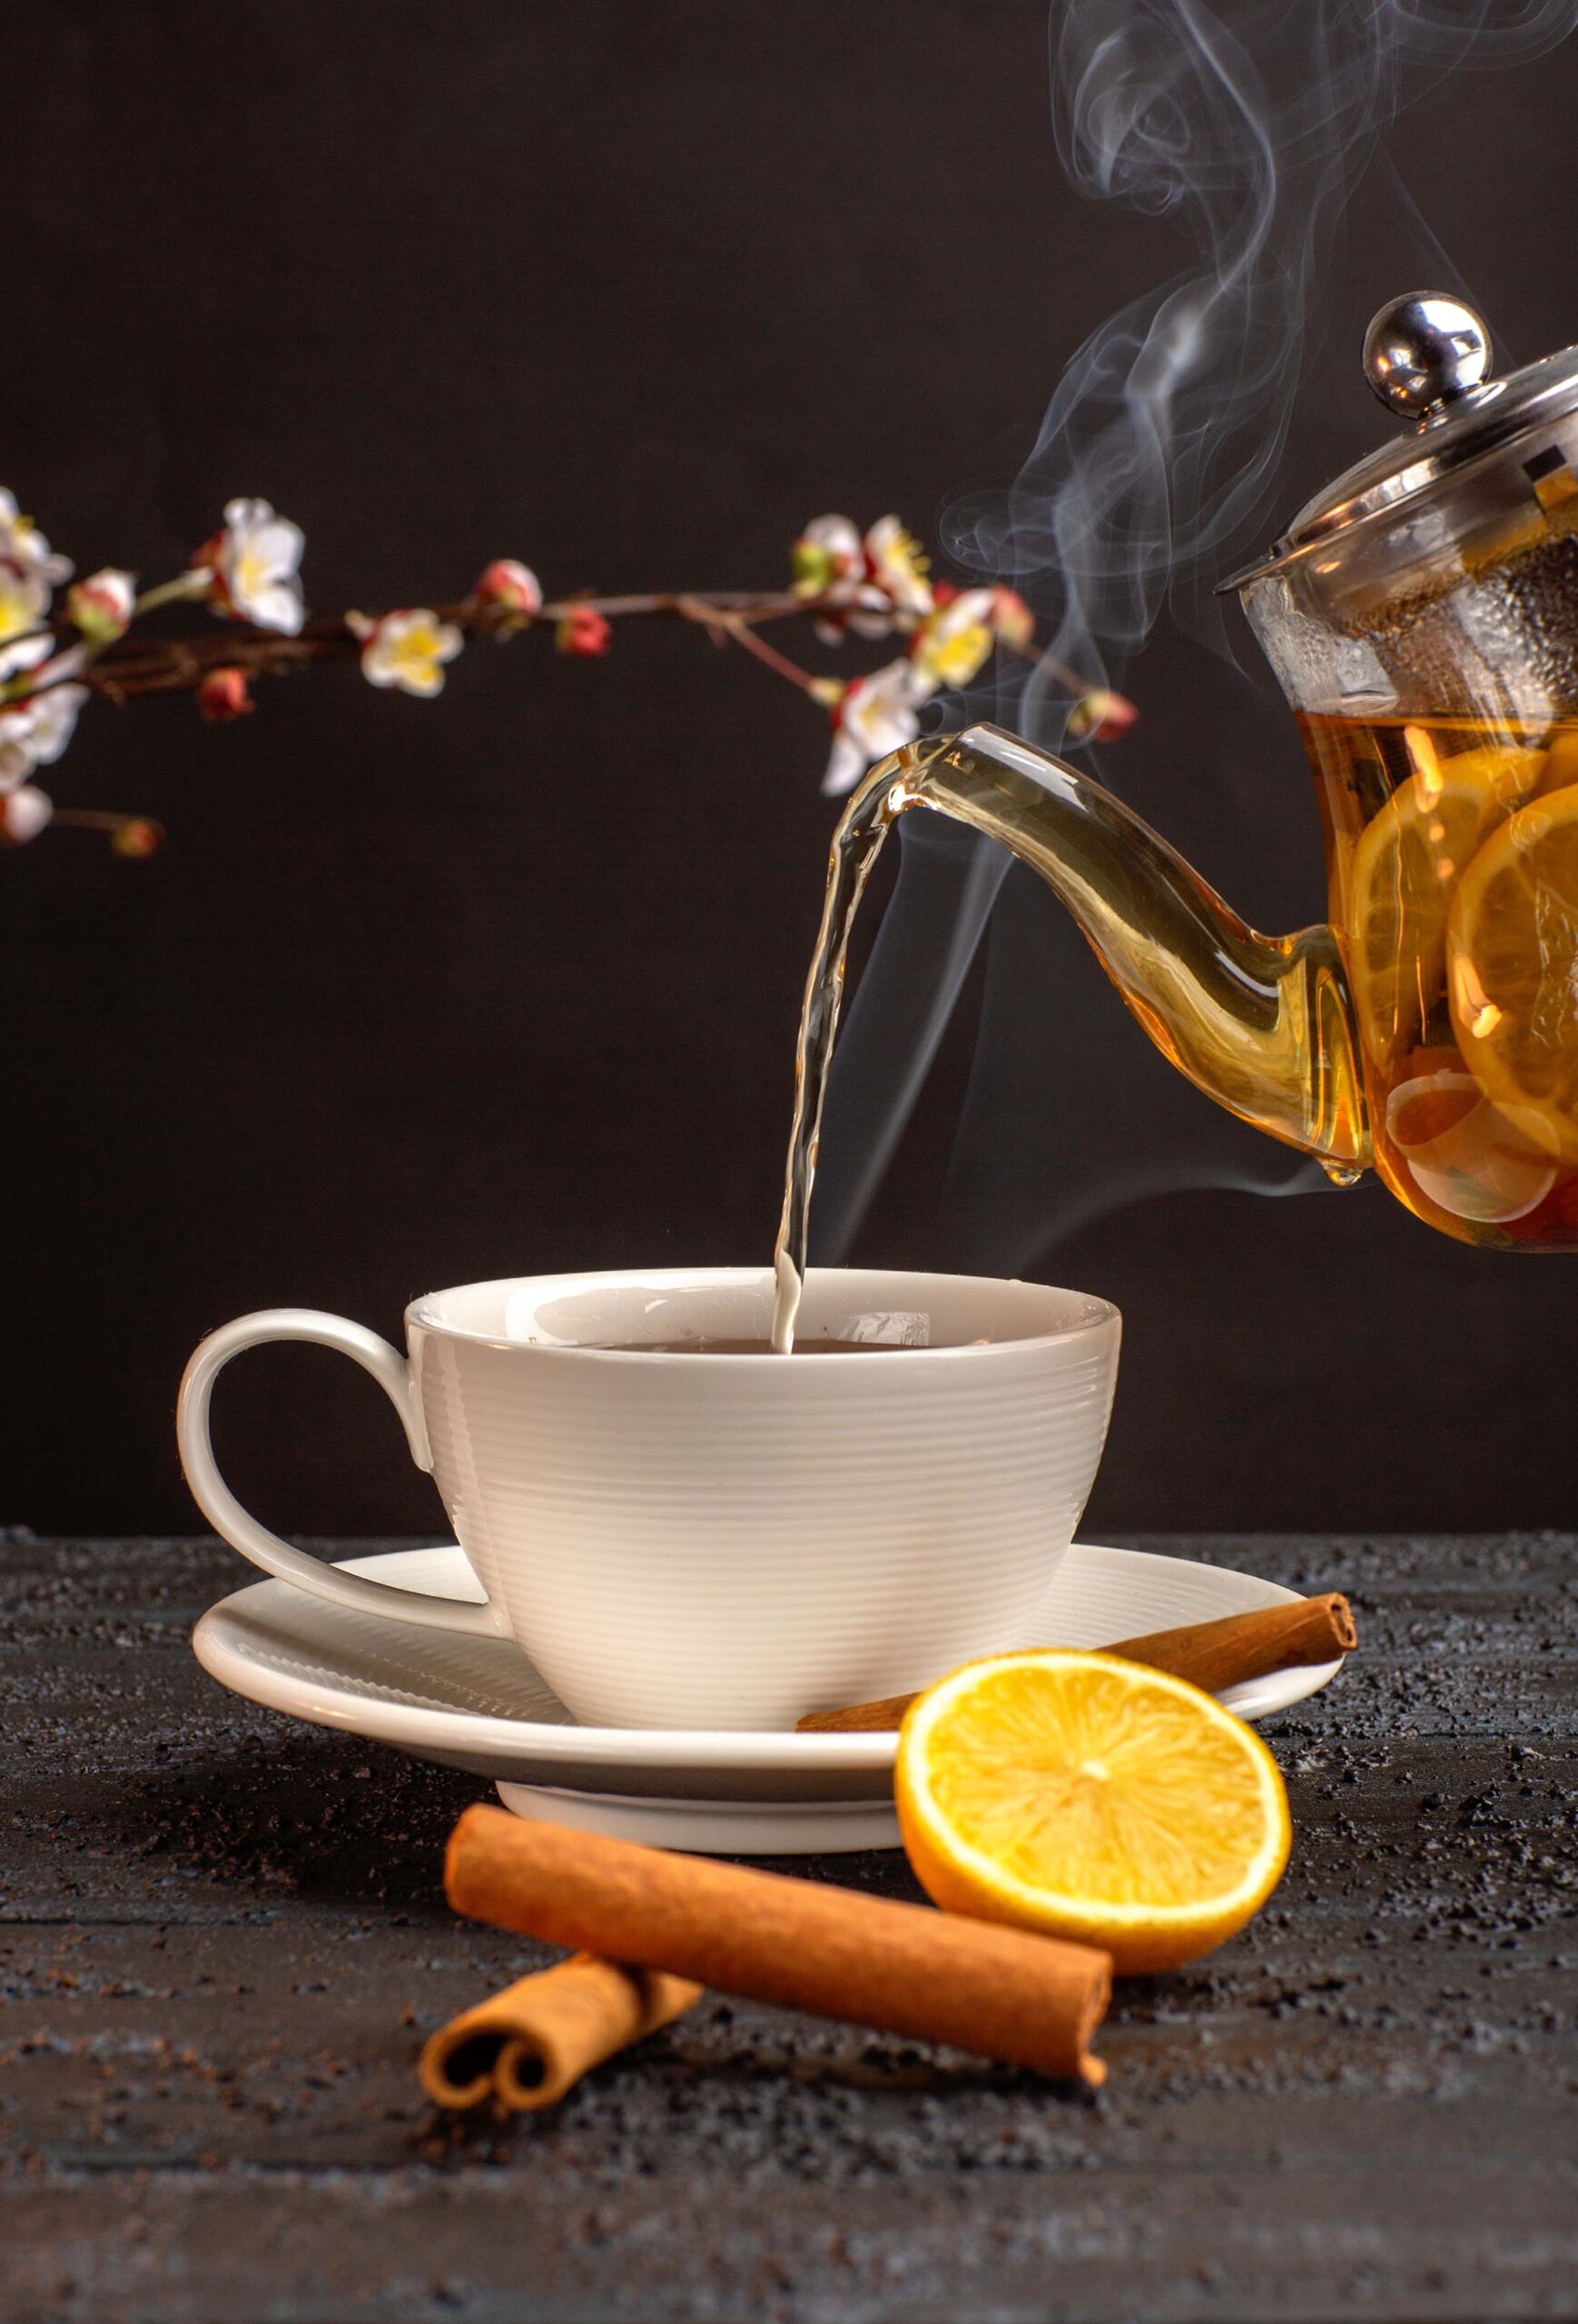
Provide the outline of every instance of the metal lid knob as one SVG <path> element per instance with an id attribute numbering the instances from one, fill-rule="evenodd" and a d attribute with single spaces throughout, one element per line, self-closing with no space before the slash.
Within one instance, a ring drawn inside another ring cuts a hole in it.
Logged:
<path id="1" fill-rule="evenodd" d="M 1511 495 L 1521 508 L 1532 487 L 1536 495 L 1558 452 L 1563 462 L 1578 419 L 1578 344 L 1492 379 L 1490 337 L 1481 319 L 1466 305 L 1442 293 L 1416 292 L 1390 302 L 1373 319 L 1365 340 L 1365 370 L 1372 389 L 1389 409 L 1415 422 L 1412 429 L 1390 438 L 1307 502 L 1264 557 L 1223 586 L 1245 589 L 1320 545 L 1324 552 L 1374 517 L 1415 508 L 1428 497 L 1440 502 L 1492 452 L 1516 454 L 1499 477 L 1482 474 L 1480 516 L 1496 491 Z M 1366 569 L 1372 576 L 1386 558 L 1397 571 L 1425 549 L 1425 538 L 1406 524 L 1395 531 L 1358 533 L 1373 552 Z M 1334 575 L 1344 552 L 1339 548 L 1314 570 Z M 1562 442 L 1553 450 L 1558 422 Z"/>
<path id="2" fill-rule="evenodd" d="M 1386 303 L 1373 319 L 1365 337 L 1363 359 L 1366 379 L 1374 393 L 1391 411 L 1425 426 L 1439 420 L 1456 404 L 1483 385 L 1493 358 L 1489 333 L 1481 318 L 1465 303 L 1445 294 L 1415 291 Z"/>

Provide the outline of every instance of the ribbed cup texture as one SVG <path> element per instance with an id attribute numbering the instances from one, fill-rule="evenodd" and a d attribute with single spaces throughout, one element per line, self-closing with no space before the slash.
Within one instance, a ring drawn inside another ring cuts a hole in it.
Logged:
<path id="1" fill-rule="evenodd" d="M 1069 1543 L 1095 1477 L 1112 1399 L 1119 1329 L 1115 1316 L 1056 1341 L 1010 1343 L 966 1354 L 921 1352 L 782 1360 L 591 1354 L 527 1345 L 502 1347 L 413 1327 L 411 1337 L 438 1483 L 461 1546 L 515 1638 L 583 1723 L 664 1727 L 788 1727 L 806 1710 L 918 1687 L 962 1659 L 1012 1644 Z"/>

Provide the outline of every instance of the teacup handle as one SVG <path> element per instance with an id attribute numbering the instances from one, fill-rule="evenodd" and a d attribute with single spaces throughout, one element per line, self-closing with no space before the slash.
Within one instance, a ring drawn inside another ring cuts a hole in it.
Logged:
<path id="1" fill-rule="evenodd" d="M 401 1418 L 410 1452 L 419 1470 L 431 1472 L 432 1458 L 409 1359 L 373 1331 L 330 1313 L 281 1307 L 241 1316 L 211 1333 L 194 1351 L 182 1377 L 177 1410 L 177 1444 L 187 1482 L 200 1509 L 222 1539 L 265 1571 L 320 1598 L 373 1615 L 449 1630 L 498 1637 L 503 1628 L 490 1602 L 477 1604 L 423 1594 L 351 1574 L 313 1558 L 268 1531 L 244 1510 L 225 1483 L 214 1459 L 208 1420 L 213 1382 L 231 1359 L 249 1347 L 282 1341 L 303 1341 L 332 1348 L 352 1358 L 381 1384 Z"/>

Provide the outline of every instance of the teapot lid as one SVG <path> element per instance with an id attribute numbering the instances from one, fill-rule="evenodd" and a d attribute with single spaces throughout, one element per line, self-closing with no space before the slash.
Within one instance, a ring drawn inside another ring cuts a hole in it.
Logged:
<path id="1" fill-rule="evenodd" d="M 1524 432 L 1578 407 L 1578 347 L 1571 347 L 1500 378 L 1490 378 L 1491 343 L 1487 328 L 1472 308 L 1445 294 L 1415 291 L 1387 303 L 1373 319 L 1364 339 L 1364 366 L 1368 385 L 1387 409 L 1415 422 L 1409 435 L 1389 439 L 1307 502 L 1265 556 L 1219 586 L 1237 590 L 1370 517 L 1391 512 Z"/>

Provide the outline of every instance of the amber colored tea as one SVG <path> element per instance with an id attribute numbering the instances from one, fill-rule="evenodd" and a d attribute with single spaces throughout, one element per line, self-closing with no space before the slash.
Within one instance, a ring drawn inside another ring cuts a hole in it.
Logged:
<path id="1" fill-rule="evenodd" d="M 1018 775 L 1003 753 L 958 738 L 899 754 L 853 798 L 833 842 L 823 921 L 806 989 L 797 1048 L 795 1101 L 775 1262 L 774 1348 L 790 1348 L 804 1265 L 823 1104 L 840 1005 L 848 938 L 873 863 L 899 813 L 932 808 L 1008 846 L 1064 897 L 1151 1039 L 1190 1078 L 1257 1126 L 1318 1155 L 1338 1184 L 1358 1177 L 1368 1142 L 1383 1181 L 1423 1221 L 1467 1243 L 1539 1251 L 1578 1249 L 1578 721 L 1321 714 L 1299 717 L 1327 828 L 1331 923 L 1271 940 L 1246 929 L 1165 845 L 1106 793 L 1053 761 L 1055 782 Z"/>
<path id="2" fill-rule="evenodd" d="M 1332 920 L 1345 950 L 1366 1065 L 1376 1167 L 1393 1191 L 1425 1222 L 1469 1242 L 1541 1250 L 1578 1247 L 1578 723 L 1520 728 L 1452 719 L 1356 718 L 1306 714 L 1299 719 L 1328 828 Z"/>
<path id="3" fill-rule="evenodd" d="M 621 1353 L 745 1356 L 760 1356 L 778 1354 L 769 1340 L 715 1338 L 697 1336 L 676 1341 L 607 1344 Z M 798 1339 L 789 1352 L 794 1355 L 916 1353 L 917 1344 L 868 1340 L 850 1341 L 824 1338 Z"/>

